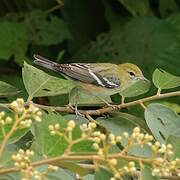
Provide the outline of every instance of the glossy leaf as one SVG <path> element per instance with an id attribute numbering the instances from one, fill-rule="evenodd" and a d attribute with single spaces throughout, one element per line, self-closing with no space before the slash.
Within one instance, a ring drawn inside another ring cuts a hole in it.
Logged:
<path id="1" fill-rule="evenodd" d="M 167 139 L 170 135 L 180 136 L 180 116 L 178 115 L 172 110 L 165 106 L 161 104 L 155 103 L 148 105 L 146 110 L 145 111 L 145 117 L 147 124 L 156 140 L 162 143 L 165 143 Z"/>
<path id="2" fill-rule="evenodd" d="M 0 97 L 9 96 L 14 95 L 19 93 L 19 92 L 16 87 L 13 86 L 5 82 L 1 81 L 0 82 Z"/>
<path id="3" fill-rule="evenodd" d="M 74 83 L 72 81 L 63 79 L 56 77 L 50 75 L 41 70 L 34 67 L 30 65 L 25 62 L 24 64 L 23 73 L 23 81 L 26 89 L 29 95 L 30 96 L 32 97 L 51 96 L 69 93 L 72 88 L 74 87 Z"/>
<path id="4" fill-rule="evenodd" d="M 176 76 L 173 75 L 161 69 L 156 69 L 153 74 L 153 81 L 154 85 L 158 88 L 165 89 L 169 89 L 174 88 L 180 86 L 180 77 Z"/>

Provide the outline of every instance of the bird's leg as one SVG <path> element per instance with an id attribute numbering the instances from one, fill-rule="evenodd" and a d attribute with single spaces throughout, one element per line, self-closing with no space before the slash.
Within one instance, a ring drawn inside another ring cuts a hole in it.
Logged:
<path id="1" fill-rule="evenodd" d="M 123 96 L 121 96 L 121 105 L 123 105 L 125 101 L 125 97 Z"/>
<path id="2" fill-rule="evenodd" d="M 77 108 L 79 97 L 80 91 L 79 90 L 76 86 L 75 88 L 73 88 L 69 94 L 69 104 L 67 106 L 71 108 L 73 110 L 74 110 L 76 117 L 77 120 L 78 116 L 78 115 L 83 116 L 79 111 L 78 113 L 78 106 Z M 75 107 L 72 106 L 73 98 L 74 100 Z"/>

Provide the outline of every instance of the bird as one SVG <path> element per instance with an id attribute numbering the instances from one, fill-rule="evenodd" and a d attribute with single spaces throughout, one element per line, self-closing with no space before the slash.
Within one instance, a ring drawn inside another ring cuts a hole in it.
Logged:
<path id="1" fill-rule="evenodd" d="M 146 81 L 147 80 L 144 76 L 141 70 L 137 65 L 130 63 L 123 63 L 118 65 L 110 63 L 77 63 L 63 64 L 59 64 L 55 62 L 36 54 L 34 54 L 34 63 L 41 66 L 59 73 L 67 78 L 69 78 L 75 81 L 78 88 L 78 91 L 83 91 L 98 97 L 106 103 L 106 101 L 104 101 L 102 97 L 109 96 L 120 92 L 125 89 L 132 84 L 137 81 L 140 80 Z"/>

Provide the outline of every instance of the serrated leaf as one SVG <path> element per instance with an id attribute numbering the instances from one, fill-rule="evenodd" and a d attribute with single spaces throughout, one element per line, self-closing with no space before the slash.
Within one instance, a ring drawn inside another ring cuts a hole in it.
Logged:
<path id="1" fill-rule="evenodd" d="M 148 92 L 148 91 L 150 87 L 150 81 L 146 80 L 147 81 L 143 80 L 139 80 L 137 81 L 125 89 L 121 92 L 120 91 L 120 95 L 124 96 L 125 97 L 132 97 L 140 95 L 145 93 Z"/>
<path id="2" fill-rule="evenodd" d="M 26 89 L 30 97 L 32 97 L 51 96 L 69 93 L 72 88 L 74 87 L 74 83 L 72 81 L 68 80 L 66 80 L 56 77 L 50 75 L 41 70 L 34 67 L 30 65 L 25 62 L 22 74 L 23 72 L 23 81 Z"/>
<path id="3" fill-rule="evenodd" d="M 40 45 L 54 45 L 64 41 L 66 39 L 71 38 L 71 36 L 66 24 L 63 20 L 53 15 L 48 14 L 44 11 L 39 10 L 35 10 L 26 16 L 25 22 L 30 32 L 31 41 L 35 44 Z"/>
<path id="4" fill-rule="evenodd" d="M 5 82 L 1 81 L 0 82 L 0 97 L 8 96 L 18 94 L 19 92 L 16 87 L 13 86 Z"/>
<path id="5" fill-rule="evenodd" d="M 167 139 L 170 135 L 174 135 L 179 137 L 180 133 L 180 116 L 175 113 L 174 111 L 167 107 L 161 104 L 155 103 L 148 105 L 146 110 L 145 111 L 145 119 L 147 123 L 147 124 L 156 140 L 162 143 L 165 143 Z"/>
<path id="6" fill-rule="evenodd" d="M 142 170 L 141 179 L 144 180 L 157 180 L 160 179 L 156 176 L 153 176 L 152 173 L 152 169 L 150 167 L 146 166 L 144 166 Z"/>
<path id="7" fill-rule="evenodd" d="M 13 22 L 7 22 L 5 21 L 0 23 L 0 59 L 8 60 L 10 57 L 10 56 L 14 55 L 15 59 L 15 61 L 19 63 L 21 65 L 24 60 L 25 55 L 28 45 L 27 30 L 25 26 L 21 23 Z"/>
<path id="8" fill-rule="evenodd" d="M 174 88 L 180 86 L 180 77 L 176 76 L 173 75 L 161 69 L 156 69 L 153 74 L 153 82 L 156 87 L 162 89 L 169 89 Z"/>

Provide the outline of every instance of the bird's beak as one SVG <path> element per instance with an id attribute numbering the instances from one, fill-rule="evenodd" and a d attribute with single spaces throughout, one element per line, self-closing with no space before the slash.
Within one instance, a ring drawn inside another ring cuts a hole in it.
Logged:
<path id="1" fill-rule="evenodd" d="M 138 79 L 141 80 L 146 81 L 150 81 L 147 79 L 143 76 L 139 76 Z"/>

